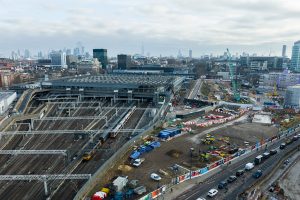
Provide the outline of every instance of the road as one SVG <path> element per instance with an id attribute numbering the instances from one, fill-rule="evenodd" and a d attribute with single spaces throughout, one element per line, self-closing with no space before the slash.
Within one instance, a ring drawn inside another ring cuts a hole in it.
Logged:
<path id="1" fill-rule="evenodd" d="M 260 165 L 255 167 L 251 172 L 246 172 L 243 176 L 233 183 L 228 185 L 228 191 L 223 190 L 219 190 L 218 194 L 213 199 L 224 199 L 228 200 L 235 199 L 237 196 L 239 194 L 257 181 L 256 179 L 252 178 L 252 173 L 259 169 L 263 170 L 263 175 L 268 174 L 272 169 L 273 163 L 275 163 L 285 156 L 285 151 L 286 153 L 289 149 L 296 148 L 300 144 L 300 140 L 299 140 L 287 146 L 284 150 L 278 151 L 278 153 L 272 156 Z M 222 171 L 210 177 L 201 184 L 195 186 L 181 195 L 176 198 L 178 200 L 194 200 L 200 197 L 206 197 L 208 191 L 213 188 L 217 188 L 218 184 L 222 181 L 227 179 L 231 175 L 235 175 L 235 172 L 239 169 L 243 169 L 246 163 L 253 162 L 254 158 L 258 155 L 263 153 L 266 150 L 263 148 L 254 154 L 228 166 L 223 167 Z M 271 145 L 268 149 L 278 148 L 280 144 L 280 141 L 276 141 L 275 143 Z"/>
<path id="2" fill-rule="evenodd" d="M 192 99 L 196 98 L 198 94 L 201 94 L 200 88 L 201 90 L 202 81 L 201 79 L 197 79 L 197 80 L 194 86 L 190 92 L 189 97 L 188 95 L 188 99 Z"/>

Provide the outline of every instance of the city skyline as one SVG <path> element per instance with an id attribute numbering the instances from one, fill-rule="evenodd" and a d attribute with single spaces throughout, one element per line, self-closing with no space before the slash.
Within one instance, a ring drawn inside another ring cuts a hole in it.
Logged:
<path id="1" fill-rule="evenodd" d="M 77 41 L 81 41 L 89 52 L 94 48 L 103 48 L 108 49 L 108 56 L 115 56 L 121 53 L 140 53 L 143 45 L 145 54 L 149 53 L 156 56 L 161 54 L 167 56 L 176 55 L 180 48 L 187 56 L 189 48 L 193 50 L 193 56 L 197 57 L 206 54 L 222 54 L 228 46 L 232 52 L 241 52 L 255 53 L 262 55 L 281 55 L 282 45 L 287 44 L 287 56 L 290 57 L 293 43 L 299 39 L 298 35 L 300 28 L 293 26 L 300 18 L 296 0 L 282 1 L 278 0 L 274 1 L 269 0 L 262 2 L 256 0 L 248 1 L 203 0 L 200 2 L 195 0 L 181 1 L 177 0 L 151 1 L 142 1 L 132 0 L 124 2 L 118 0 L 113 2 L 89 0 L 63 1 L 42 2 L 35 0 L 25 2 L 18 0 L 13 2 L 2 0 L 1 3 L 6 9 L 1 12 L 0 24 L 3 31 L 0 34 L 0 55 L 9 56 L 12 50 L 25 49 L 45 52 L 51 49 L 62 49 L 66 47 L 73 47 Z"/>

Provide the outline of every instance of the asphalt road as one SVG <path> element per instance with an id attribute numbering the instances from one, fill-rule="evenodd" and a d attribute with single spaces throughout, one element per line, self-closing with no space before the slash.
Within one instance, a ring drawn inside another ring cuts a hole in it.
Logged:
<path id="1" fill-rule="evenodd" d="M 253 179 L 252 175 L 255 171 L 259 169 L 263 171 L 263 175 L 260 179 L 264 176 L 268 174 L 280 159 L 285 156 L 285 152 L 286 152 L 290 149 L 297 147 L 300 143 L 300 139 L 285 147 L 287 148 L 283 150 L 279 150 L 279 146 L 282 141 L 277 141 L 269 147 L 268 145 L 268 150 L 278 148 L 278 153 L 272 156 L 256 167 L 249 172 L 246 172 L 242 177 L 238 177 L 238 179 L 233 183 L 228 184 L 228 190 L 223 189 L 221 190 L 217 188 L 218 184 L 222 181 L 227 179 L 231 175 L 235 175 L 235 172 L 240 169 L 243 169 L 246 163 L 253 162 L 256 156 L 262 154 L 265 150 L 264 148 L 252 155 L 243 159 L 236 163 L 230 165 L 224 166 L 222 171 L 209 178 L 202 183 L 185 192 L 185 193 L 177 197 L 176 199 L 181 200 L 195 200 L 200 197 L 208 198 L 206 193 L 213 188 L 218 189 L 218 193 L 215 197 L 209 199 L 222 199 L 231 200 L 236 199 L 237 195 L 238 195 L 253 184 L 259 179 Z"/>

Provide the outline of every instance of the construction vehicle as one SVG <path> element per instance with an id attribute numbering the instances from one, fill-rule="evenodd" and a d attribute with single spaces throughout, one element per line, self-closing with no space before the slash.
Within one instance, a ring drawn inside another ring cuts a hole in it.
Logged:
<path id="1" fill-rule="evenodd" d="M 201 142 L 204 144 L 209 145 L 215 142 L 215 140 L 214 136 L 212 136 L 209 134 L 208 133 L 204 139 L 201 139 Z"/>

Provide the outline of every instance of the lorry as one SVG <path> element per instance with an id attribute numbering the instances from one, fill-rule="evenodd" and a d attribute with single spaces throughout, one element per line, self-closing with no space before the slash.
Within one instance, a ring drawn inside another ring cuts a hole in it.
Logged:
<path id="1" fill-rule="evenodd" d="M 139 158 L 134 160 L 133 159 L 132 165 L 136 167 L 138 167 L 146 160 L 143 158 Z"/>
<path id="2" fill-rule="evenodd" d="M 249 171 L 254 168 L 254 164 L 252 163 L 247 163 L 245 166 L 245 170 L 248 171 Z"/>
<path id="3" fill-rule="evenodd" d="M 254 163 L 255 165 L 259 165 L 263 160 L 263 157 L 264 156 L 260 155 L 258 156 L 254 159 Z"/>

